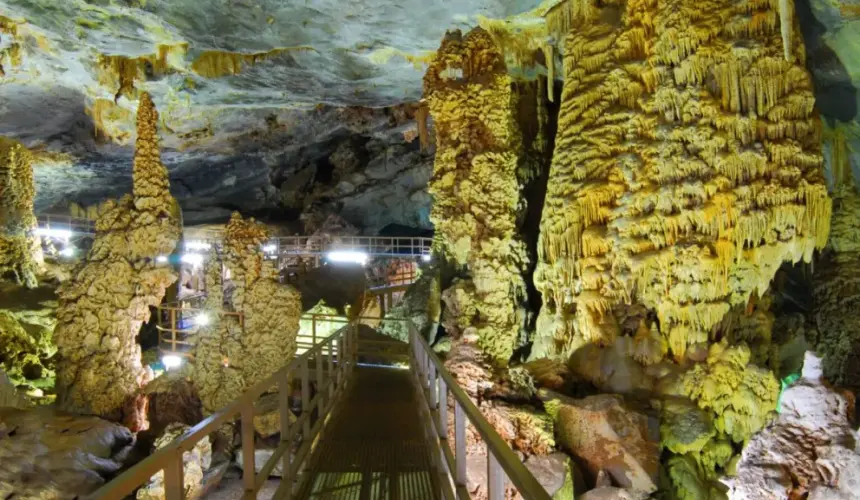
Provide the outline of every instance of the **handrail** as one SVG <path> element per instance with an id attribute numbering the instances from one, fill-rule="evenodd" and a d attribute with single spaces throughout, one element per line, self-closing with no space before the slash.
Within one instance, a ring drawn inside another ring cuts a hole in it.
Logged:
<path id="1" fill-rule="evenodd" d="M 242 454 L 244 463 L 243 482 L 246 498 L 255 498 L 279 459 L 282 459 L 283 477 L 276 497 L 289 499 L 293 493 L 293 479 L 297 479 L 317 436 L 325 425 L 329 413 L 342 393 L 355 364 L 356 328 L 342 328 L 265 379 L 257 383 L 225 407 L 211 415 L 168 444 L 103 486 L 87 499 L 121 500 L 149 481 L 152 476 L 163 470 L 166 500 L 183 500 L 185 494 L 182 452 L 191 451 L 197 443 L 239 415 L 241 416 Z M 273 386 L 278 386 L 281 444 L 263 467 L 259 474 L 255 474 L 254 402 Z M 300 369 L 302 413 L 294 423 L 290 423 L 289 415 L 291 411 L 289 402 L 291 373 Z M 310 398 L 309 362 L 313 359 L 317 383 L 317 394 Z M 298 436 L 301 443 L 292 460 L 290 450 Z M 310 421 L 315 408 L 319 414 L 315 424 Z"/>
<path id="2" fill-rule="evenodd" d="M 471 498 L 466 486 L 465 418 L 469 420 L 485 443 L 488 451 L 488 500 L 504 500 L 507 479 L 526 500 L 550 500 L 550 496 L 491 425 L 449 372 L 411 322 L 409 322 L 411 365 L 414 381 L 420 388 L 423 414 L 431 420 L 427 430 L 428 437 L 440 449 L 434 460 L 441 465 L 440 472 L 443 477 L 443 493 L 449 498 Z M 455 412 L 455 451 L 453 455 L 448 444 L 448 393 L 453 396 Z"/>

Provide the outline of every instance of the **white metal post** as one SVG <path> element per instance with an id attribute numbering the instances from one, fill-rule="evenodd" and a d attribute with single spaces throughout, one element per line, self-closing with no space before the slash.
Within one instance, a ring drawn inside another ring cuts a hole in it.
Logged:
<path id="1" fill-rule="evenodd" d="M 466 487 L 466 468 L 465 437 L 465 415 L 461 404 L 455 400 L 455 457 L 456 475 L 455 482 L 458 487 Z"/>
<path id="2" fill-rule="evenodd" d="M 500 464 L 494 453 L 488 449 L 488 494 L 489 500 L 504 500 L 505 494 L 505 476 Z"/>

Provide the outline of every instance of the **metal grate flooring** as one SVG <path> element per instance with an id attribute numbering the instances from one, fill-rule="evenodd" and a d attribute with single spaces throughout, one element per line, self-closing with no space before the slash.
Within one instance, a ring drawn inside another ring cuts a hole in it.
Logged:
<path id="1" fill-rule="evenodd" d="M 408 371 L 387 368 L 357 367 L 351 385 L 323 434 L 311 460 L 306 482 L 297 498 L 344 500 L 435 500 L 439 498 L 438 476 L 433 472 L 428 446 L 425 442 L 413 384 Z"/>

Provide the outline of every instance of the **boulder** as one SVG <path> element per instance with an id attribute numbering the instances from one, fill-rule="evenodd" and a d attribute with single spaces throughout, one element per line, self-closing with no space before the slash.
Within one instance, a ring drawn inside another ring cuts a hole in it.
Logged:
<path id="1" fill-rule="evenodd" d="M 0 407 L 0 498 L 28 498 L 73 499 L 91 494 L 122 467 L 134 442 L 134 436 L 127 428 L 95 417 L 71 416 L 46 408 L 27 410 Z"/>
<path id="2" fill-rule="evenodd" d="M 379 332 L 402 341 L 408 341 L 408 328 L 405 320 L 411 322 L 417 330 L 431 344 L 435 339 L 441 315 L 441 279 L 438 267 L 434 266 L 427 266 L 422 270 L 422 274 L 415 283 L 410 286 L 405 293 L 403 299 L 387 313 L 386 318 L 382 323 Z"/>
<path id="3" fill-rule="evenodd" d="M 765 500 L 789 498 L 830 499 L 860 498 L 860 457 L 856 445 L 860 440 L 860 435 L 851 427 L 849 418 L 853 401 L 822 383 L 822 370 L 820 358 L 807 351 L 804 361 L 802 377 L 782 393 L 779 417 L 773 423 L 752 437 L 742 453 L 735 478 L 723 480 L 729 487 L 729 498 L 738 500 L 752 498 Z"/>
<path id="4" fill-rule="evenodd" d="M 555 427 L 558 442 L 577 457 L 593 478 L 602 470 L 606 471 L 616 485 L 638 492 L 649 493 L 656 491 L 659 465 L 659 433 L 657 421 L 628 406 L 620 396 L 604 394 L 578 399 L 569 398 L 546 391 L 541 391 L 541 395 L 546 401 L 547 411 L 555 417 Z"/>
<path id="5" fill-rule="evenodd" d="M 570 459 L 563 453 L 558 452 L 547 455 L 540 456 L 536 455 L 528 457 L 524 463 L 527 468 L 544 488 L 551 497 L 562 489 L 568 479 L 568 475 Z"/>
<path id="6" fill-rule="evenodd" d="M 203 420 L 202 404 L 196 390 L 183 371 L 175 372 L 168 371 L 155 379 L 145 387 L 144 392 L 149 397 L 148 413 L 147 417 L 150 424 L 150 430 L 160 434 L 169 424 L 179 423 L 189 425 L 194 425 Z"/>
<path id="7" fill-rule="evenodd" d="M 23 409 L 28 407 L 29 405 L 25 398 L 19 395 L 15 387 L 1 368 L 0 370 L 0 408 L 6 407 Z"/>
<path id="8" fill-rule="evenodd" d="M 278 446 L 258 441 L 256 444 L 255 453 L 255 473 L 260 473 L 263 467 L 273 455 Z M 274 468 L 270 473 L 270 477 L 282 477 L 283 473 L 283 456 L 278 459 Z M 245 467 L 243 454 L 239 451 L 236 452 L 236 464 L 244 471 Z"/>
<path id="9" fill-rule="evenodd" d="M 203 493 L 205 472 L 210 468 L 212 460 L 212 450 L 209 438 L 204 438 L 196 444 L 192 450 L 183 453 L 183 470 L 184 476 L 183 483 L 185 490 L 185 499 L 199 498 Z M 162 500 L 166 499 L 164 484 L 164 471 L 154 474 L 148 484 L 137 491 L 136 498 L 140 500 Z M 155 442 L 155 450 L 161 449 L 188 431 L 190 426 L 179 423 L 174 423 L 167 426 L 162 434 Z"/>

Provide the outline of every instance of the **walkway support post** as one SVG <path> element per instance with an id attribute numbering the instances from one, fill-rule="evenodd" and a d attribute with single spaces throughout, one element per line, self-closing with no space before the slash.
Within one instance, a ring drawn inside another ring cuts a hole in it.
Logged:
<path id="1" fill-rule="evenodd" d="M 253 402 L 243 401 L 241 412 L 241 429 L 243 468 L 243 484 L 245 492 L 253 494 L 256 485 L 255 448 L 255 434 L 253 418 Z"/>
<path id="2" fill-rule="evenodd" d="M 184 473 L 183 468 L 182 453 L 181 449 L 177 449 L 174 454 L 170 457 L 168 465 L 164 469 L 165 492 L 166 500 L 182 500 L 184 497 Z"/>

